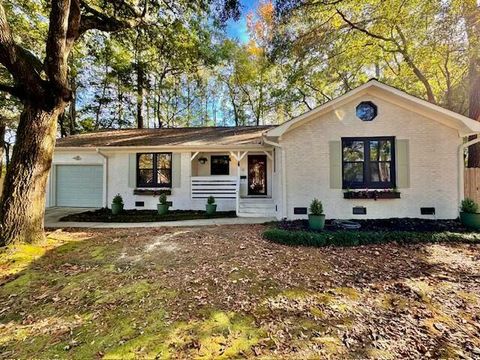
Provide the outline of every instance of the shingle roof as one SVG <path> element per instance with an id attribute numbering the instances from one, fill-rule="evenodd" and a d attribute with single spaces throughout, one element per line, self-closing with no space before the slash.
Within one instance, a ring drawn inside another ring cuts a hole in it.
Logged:
<path id="1" fill-rule="evenodd" d="M 197 127 L 175 128 L 147 129 L 138 129 L 108 130 L 91 133 L 81 134 L 59 139 L 58 138 L 56 146 L 60 148 L 65 147 L 100 147 L 145 146 L 197 146 L 220 145 L 252 145 L 261 144 L 262 134 L 273 126 L 244 126 L 242 127 Z"/>

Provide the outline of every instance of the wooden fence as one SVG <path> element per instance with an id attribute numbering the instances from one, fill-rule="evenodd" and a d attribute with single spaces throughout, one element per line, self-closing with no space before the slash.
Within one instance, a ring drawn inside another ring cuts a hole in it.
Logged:
<path id="1" fill-rule="evenodd" d="M 480 203 L 480 168 L 465 168 L 464 186 L 465 198 L 470 198 L 474 200 L 478 203 Z"/>

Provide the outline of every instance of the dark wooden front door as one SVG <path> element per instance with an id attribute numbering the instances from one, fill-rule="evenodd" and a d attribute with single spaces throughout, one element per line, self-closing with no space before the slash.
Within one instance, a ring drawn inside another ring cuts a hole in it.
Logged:
<path id="1" fill-rule="evenodd" d="M 266 155 L 248 155 L 248 195 L 267 195 L 267 159 Z"/>

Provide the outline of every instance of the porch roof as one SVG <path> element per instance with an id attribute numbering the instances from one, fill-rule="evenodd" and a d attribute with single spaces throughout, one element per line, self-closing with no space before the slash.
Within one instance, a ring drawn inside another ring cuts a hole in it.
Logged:
<path id="1" fill-rule="evenodd" d="M 56 148 L 79 148 L 116 147 L 145 147 L 152 146 L 173 147 L 220 146 L 258 145 L 262 144 L 262 136 L 264 132 L 272 128 L 274 126 L 244 126 L 240 127 L 195 127 L 173 128 L 149 129 L 136 129 L 108 130 L 84 134 L 75 135 L 57 140 Z"/>

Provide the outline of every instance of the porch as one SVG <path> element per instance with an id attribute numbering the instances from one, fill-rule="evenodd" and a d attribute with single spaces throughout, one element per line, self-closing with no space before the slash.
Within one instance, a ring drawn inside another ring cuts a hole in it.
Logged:
<path id="1" fill-rule="evenodd" d="M 250 151 L 198 152 L 191 153 L 191 171 L 190 192 L 192 200 L 201 199 L 205 200 L 210 196 L 215 197 L 217 203 L 231 203 L 232 210 L 236 210 L 238 217 L 258 217 L 275 216 L 276 209 L 273 197 L 275 180 L 274 167 L 274 150 L 254 150 Z"/>

